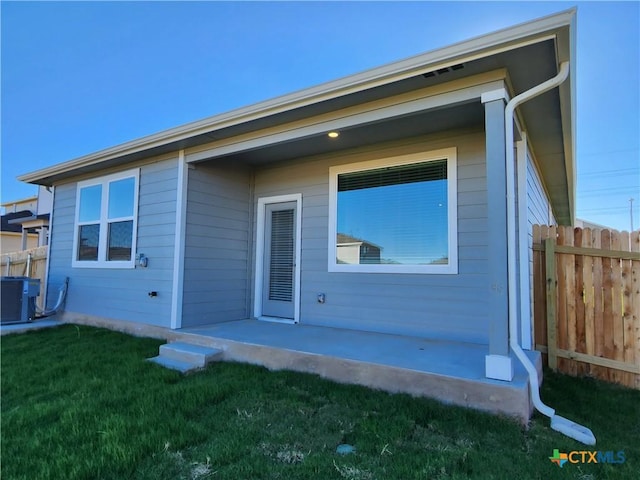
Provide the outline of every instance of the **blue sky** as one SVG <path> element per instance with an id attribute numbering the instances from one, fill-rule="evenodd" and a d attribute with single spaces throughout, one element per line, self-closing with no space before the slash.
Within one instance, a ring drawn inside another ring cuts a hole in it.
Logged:
<path id="1" fill-rule="evenodd" d="M 634 228 L 640 227 L 640 123 L 639 118 L 640 2 L 297 2 L 1 2 L 1 7 L 1 170 L 2 202 L 34 195 L 37 188 L 15 181 L 17 175 L 45 167 L 168 128 L 350 74 L 553 13 L 578 5 L 577 102 L 578 217 L 620 229 L 630 228 L 629 198 L 634 197 Z"/>

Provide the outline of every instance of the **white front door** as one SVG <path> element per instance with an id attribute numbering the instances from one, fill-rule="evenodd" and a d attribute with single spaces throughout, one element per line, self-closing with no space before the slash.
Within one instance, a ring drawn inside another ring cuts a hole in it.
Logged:
<path id="1" fill-rule="evenodd" d="M 256 314 L 259 318 L 292 322 L 298 322 L 299 282 L 300 220 L 300 207 L 301 195 L 260 199 L 258 203 L 258 236 L 256 284 Z"/>

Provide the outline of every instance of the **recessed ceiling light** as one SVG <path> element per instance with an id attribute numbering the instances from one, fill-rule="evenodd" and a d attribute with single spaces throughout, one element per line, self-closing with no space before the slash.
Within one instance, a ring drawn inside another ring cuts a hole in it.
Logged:
<path id="1" fill-rule="evenodd" d="M 337 138 L 339 136 L 339 132 L 335 131 L 332 131 L 327 134 L 329 138 Z"/>

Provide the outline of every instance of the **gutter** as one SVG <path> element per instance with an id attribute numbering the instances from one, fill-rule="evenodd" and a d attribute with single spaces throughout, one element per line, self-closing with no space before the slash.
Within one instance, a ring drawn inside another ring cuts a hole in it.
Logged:
<path id="1" fill-rule="evenodd" d="M 556 87 L 567 79 L 569 72 L 569 62 L 561 62 L 560 70 L 556 76 L 518 95 L 509 101 L 505 108 L 506 158 L 507 196 L 507 228 L 508 294 L 509 322 L 509 345 L 528 373 L 531 400 L 538 411 L 551 419 L 551 428 L 567 436 L 587 445 L 596 445 L 596 440 L 591 430 L 556 414 L 554 409 L 544 404 L 540 397 L 538 372 L 518 343 L 517 317 L 518 313 L 517 303 L 516 254 L 515 187 L 514 164 L 514 116 L 515 110 L 519 105 Z M 523 192 L 518 192 L 520 202 L 527 200 L 523 196 Z"/>

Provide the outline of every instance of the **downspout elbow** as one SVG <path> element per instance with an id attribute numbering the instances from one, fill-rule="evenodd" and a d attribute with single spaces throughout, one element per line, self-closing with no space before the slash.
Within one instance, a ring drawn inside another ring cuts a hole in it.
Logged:
<path id="1" fill-rule="evenodd" d="M 565 61 L 560 64 L 560 68 L 556 76 L 512 98 L 507 104 L 505 108 L 505 118 L 513 120 L 513 115 L 515 110 L 519 105 L 552 89 L 560 85 L 567 79 L 569 72 L 569 62 Z"/>

